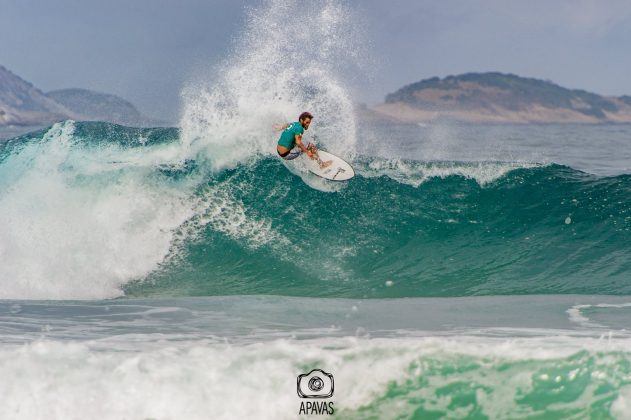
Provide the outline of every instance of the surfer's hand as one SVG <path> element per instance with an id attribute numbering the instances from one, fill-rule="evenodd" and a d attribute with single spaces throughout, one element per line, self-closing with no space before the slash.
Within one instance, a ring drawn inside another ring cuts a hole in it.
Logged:
<path id="1" fill-rule="evenodd" d="M 284 124 L 275 123 L 277 124 L 273 124 L 273 128 L 278 131 L 284 130 L 285 126 Z"/>
<path id="2" fill-rule="evenodd" d="M 309 158 L 313 160 L 314 159 L 314 155 L 312 151 L 311 150 L 307 150 L 306 153 L 307 154 Z"/>

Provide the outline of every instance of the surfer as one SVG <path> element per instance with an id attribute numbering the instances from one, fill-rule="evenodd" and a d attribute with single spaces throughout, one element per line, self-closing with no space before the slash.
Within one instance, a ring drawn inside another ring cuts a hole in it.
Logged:
<path id="1" fill-rule="evenodd" d="M 321 168 L 329 166 L 333 161 L 323 161 L 319 159 L 316 146 L 312 144 L 305 146 L 302 142 L 302 136 L 304 131 L 308 129 L 313 117 L 309 112 L 303 112 L 299 117 L 297 122 L 282 124 L 274 124 L 274 129 L 282 132 L 277 145 L 277 151 L 280 157 L 286 160 L 291 160 L 297 158 L 302 153 L 306 153 L 309 158 L 313 160 L 316 159 Z"/>

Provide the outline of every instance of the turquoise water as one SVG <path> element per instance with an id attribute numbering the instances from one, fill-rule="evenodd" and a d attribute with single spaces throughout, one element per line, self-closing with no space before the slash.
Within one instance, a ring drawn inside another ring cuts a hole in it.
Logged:
<path id="1" fill-rule="evenodd" d="M 425 160 L 359 153 L 348 155 L 358 174 L 347 184 L 328 184 L 261 151 L 221 168 L 204 153 L 189 153 L 181 130 L 171 128 L 133 129 L 102 123 L 65 123 L 0 145 L 1 267 L 0 335 L 1 373 L 13 379 L 0 388 L 6 399 L 0 417 L 40 417 L 49 415 L 49 406 L 62 403 L 52 417 L 67 418 L 70 409 L 80 417 L 151 417 L 230 418 L 256 415 L 263 418 L 296 418 L 301 404 L 295 390 L 297 375 L 320 367 L 335 376 L 336 392 L 333 398 L 336 418 L 625 418 L 630 414 L 631 366 L 629 331 L 631 188 L 615 135 L 597 148 L 612 156 L 606 168 L 586 155 L 581 171 L 570 166 L 573 160 L 555 157 L 553 148 L 537 149 L 560 163 L 527 160 L 521 154 L 508 161 L 479 159 Z M 362 132 L 402 143 L 415 129 L 408 127 L 366 126 Z M 488 127 L 471 135 L 485 138 L 492 131 L 505 147 L 514 133 L 524 133 L 525 126 Z M 562 127 L 538 127 L 539 135 L 571 145 L 574 126 L 567 126 L 567 137 L 557 137 Z M 416 145 L 422 149 L 431 139 L 428 133 Z M 587 127 L 600 133 L 616 127 Z M 410 157 L 420 152 L 409 142 Z M 28 392 L 31 382 L 41 387 Z"/>
<path id="2" fill-rule="evenodd" d="M 470 125 L 441 120 L 415 125 L 377 124 L 358 109 L 342 74 L 357 76 L 372 66 L 355 11 L 336 1 L 316 1 L 298 5 L 294 0 L 273 0 L 251 8 L 228 56 L 205 78 L 189 81 L 183 88 L 179 128 L 132 129 L 101 122 L 62 122 L 31 134 L 0 141 L 0 418 L 120 419 L 301 418 L 297 377 L 319 368 L 335 377 L 334 417 L 343 419 L 512 418 L 631 418 L 631 345 L 628 320 L 631 313 L 631 125 Z M 316 116 L 304 139 L 351 161 L 358 175 L 347 183 L 332 183 L 313 176 L 297 161 L 287 164 L 275 157 L 273 123 L 292 121 L 305 109 Z M 301 25 L 285 25 L 300 7 Z"/>
<path id="3" fill-rule="evenodd" d="M 187 159 L 157 163 L 138 160 L 179 144 L 175 129 L 137 130 L 105 124 L 74 123 L 59 163 L 55 187 L 65 199 L 81 198 L 85 211 L 104 212 L 102 217 L 125 218 L 117 232 L 108 232 L 121 248 L 154 237 L 128 231 L 129 226 L 153 227 L 165 242 L 161 256 L 138 254 L 148 268 L 143 274 L 113 279 L 120 293 L 130 296 L 197 296 L 275 294 L 299 296 L 360 298 L 578 293 L 585 294 L 630 294 L 628 276 L 631 266 L 631 176 L 624 174 L 609 176 L 593 175 L 564 165 L 517 162 L 419 161 L 357 155 L 352 159 L 358 175 L 349 182 L 326 193 L 307 184 L 312 175 L 294 176 L 276 157 L 256 156 L 225 170 L 212 171 L 204 160 Z M 28 166 L 55 145 L 55 139 L 41 141 L 42 134 L 5 142 L 1 151 L 4 186 L 3 205 L 20 218 L 33 203 L 12 199 L 11 188 L 33 176 L 44 176 L 49 167 Z M 60 233 L 56 244 L 79 245 L 81 238 L 67 236 L 50 226 L 76 223 L 79 236 L 93 229 L 107 229 L 99 219 L 86 214 L 70 222 L 64 200 L 46 216 L 46 237 Z M 46 287 L 29 283 L 28 273 L 20 274 L 9 264 L 5 268 L 24 289 L 13 295 L 5 288 L 4 297 L 31 297 L 29 289 Z M 132 209 L 121 214 L 115 204 L 122 196 L 134 200 L 139 191 L 146 219 Z M 66 270 L 78 261 L 66 256 L 68 267 L 61 267 L 54 248 L 41 268 Z M 94 237 L 91 249 L 96 253 L 112 245 Z M 24 185 L 36 194 L 48 194 L 35 181 Z M 174 213 L 162 215 L 162 206 L 178 207 Z M 81 296 L 69 286 L 67 298 Z M 20 231 L 8 229 L 18 243 Z M 72 282 L 65 273 L 59 281 Z"/>
<path id="4" fill-rule="evenodd" d="M 468 164 L 453 162 L 418 163 L 401 161 L 409 172 L 416 175 L 444 168 L 448 175 L 429 178 L 418 187 L 371 171 L 371 165 L 385 165 L 382 160 L 359 157 L 355 162 L 359 175 L 338 192 L 324 194 L 305 185 L 300 178 L 290 176 L 276 158 L 270 158 L 225 172 L 208 180 L 198 193 L 205 194 L 218 186 L 245 209 L 247 219 L 268 222 L 275 240 L 252 243 L 251 236 L 236 240 L 229 234 L 209 228 L 203 229 L 196 241 L 186 244 L 183 259 L 150 276 L 151 281 L 128 287 L 128 293 L 139 295 L 158 293 L 195 295 L 256 294 L 287 294 L 300 296 L 367 297 L 459 296 L 537 293 L 562 293 L 629 294 L 631 285 L 626 281 L 631 264 L 630 233 L 631 223 L 631 176 L 597 177 L 558 165 L 517 168 L 482 186 L 475 180 L 456 174 L 460 170 L 485 168 L 485 163 Z M 227 207 L 225 217 L 229 220 L 235 210 Z"/>

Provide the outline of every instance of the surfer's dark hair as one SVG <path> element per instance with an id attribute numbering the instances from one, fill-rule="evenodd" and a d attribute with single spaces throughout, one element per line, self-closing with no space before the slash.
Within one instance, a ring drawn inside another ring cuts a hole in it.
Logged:
<path id="1" fill-rule="evenodd" d="M 302 115 L 301 113 L 298 120 L 301 121 L 308 118 L 309 119 L 313 119 L 313 115 L 311 113 L 307 112 L 303 112 Z"/>

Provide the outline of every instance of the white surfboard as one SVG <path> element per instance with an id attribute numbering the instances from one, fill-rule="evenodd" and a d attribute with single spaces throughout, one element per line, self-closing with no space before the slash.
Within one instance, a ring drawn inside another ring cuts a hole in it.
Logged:
<path id="1" fill-rule="evenodd" d="M 303 153 L 303 158 L 306 162 L 307 167 L 310 172 L 323 178 L 334 181 L 346 181 L 354 177 L 355 173 L 351 165 L 342 159 L 326 151 L 318 150 L 319 159 L 324 162 L 328 161 L 332 161 L 331 165 L 324 168 L 321 168 L 317 161 L 311 159 Z"/>

